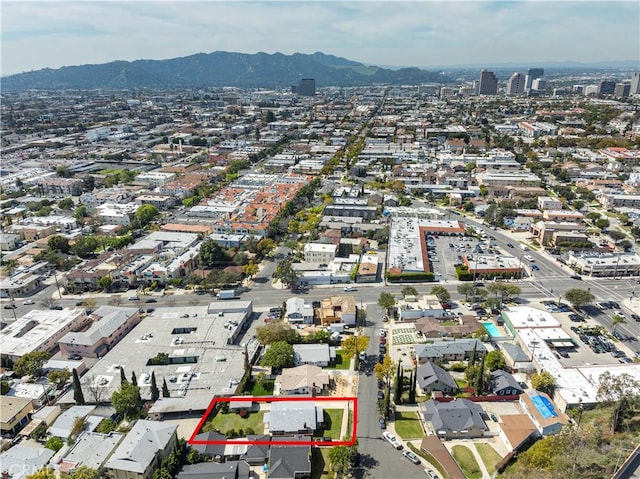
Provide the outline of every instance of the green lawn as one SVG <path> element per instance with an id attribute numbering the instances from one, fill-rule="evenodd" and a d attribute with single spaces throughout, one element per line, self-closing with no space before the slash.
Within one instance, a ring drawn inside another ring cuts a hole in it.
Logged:
<path id="1" fill-rule="evenodd" d="M 486 443 L 477 443 L 475 445 L 478 452 L 483 461 L 485 466 L 490 474 L 492 474 L 495 472 L 497 464 L 503 459 L 494 448 L 490 444 Z"/>
<path id="2" fill-rule="evenodd" d="M 345 369 L 343 370 L 349 369 L 350 365 L 351 357 L 344 354 L 342 350 L 337 350 L 336 353 L 335 364 L 334 368 L 337 369 Z"/>
<path id="3" fill-rule="evenodd" d="M 242 429 L 245 431 L 249 428 L 253 429 L 256 434 L 262 434 L 264 431 L 264 425 L 263 421 L 264 411 L 260 411 L 256 412 L 251 412 L 248 417 L 244 418 L 234 412 L 230 412 L 226 414 L 220 412 L 210 421 L 205 426 L 208 430 L 218 430 L 224 434 L 228 431 L 233 430 L 238 431 Z"/>
<path id="4" fill-rule="evenodd" d="M 395 412 L 395 429 L 397 433 L 402 439 L 407 440 L 420 439 L 424 437 L 424 433 L 419 420 L 417 413 L 411 412 Z"/>
<path id="5" fill-rule="evenodd" d="M 327 429 L 321 429 L 317 430 L 314 436 L 319 437 L 330 437 L 333 439 L 337 440 L 341 439 L 340 434 L 342 424 L 342 420 L 344 412 L 344 409 L 324 409 L 325 417 L 325 424 L 329 423 L 330 427 Z"/>
<path id="6" fill-rule="evenodd" d="M 252 396 L 272 396 L 273 394 L 275 380 L 267 380 L 261 383 L 255 383 L 252 389 Z"/>
<path id="7" fill-rule="evenodd" d="M 457 445 L 452 447 L 453 456 L 465 475 L 469 479 L 482 479 L 482 473 L 473 453 L 467 446 Z"/>

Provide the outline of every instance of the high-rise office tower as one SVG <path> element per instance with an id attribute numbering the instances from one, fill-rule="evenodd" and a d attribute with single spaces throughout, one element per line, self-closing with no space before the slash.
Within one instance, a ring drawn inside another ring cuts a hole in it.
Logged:
<path id="1" fill-rule="evenodd" d="M 526 92 L 532 88 L 533 80 L 537 79 L 542 77 L 544 73 L 544 69 L 540 68 L 532 68 L 530 69 L 529 69 L 525 78 L 525 86 L 524 88 Z"/>
<path id="2" fill-rule="evenodd" d="M 599 83 L 598 95 L 612 95 L 614 94 L 616 82 L 611 80 L 604 80 Z"/>
<path id="3" fill-rule="evenodd" d="M 614 97 L 619 98 L 625 98 L 629 96 L 630 89 L 631 85 L 627 82 L 623 82 L 621 83 L 617 83 L 615 87 L 614 93 Z"/>
<path id="4" fill-rule="evenodd" d="M 297 95 L 306 96 L 312 97 L 315 96 L 316 90 L 315 79 L 303 78 L 300 82 L 296 90 Z"/>
<path id="5" fill-rule="evenodd" d="M 496 76 L 493 72 L 483 69 L 480 73 L 480 79 L 478 89 L 478 95 L 496 95 L 497 91 L 498 81 Z"/>
<path id="6" fill-rule="evenodd" d="M 507 83 L 507 87 L 506 91 L 507 95 L 518 95 L 524 93 L 524 76 L 520 72 L 516 72 L 512 74 Z"/>
<path id="7" fill-rule="evenodd" d="M 635 95 L 640 94 L 640 72 L 634 72 L 632 76 L 631 81 L 631 85 L 629 94 L 631 95 Z"/>
<path id="8" fill-rule="evenodd" d="M 531 89 L 532 90 L 540 92 L 544 92 L 546 88 L 546 80 L 541 78 L 537 78 L 532 82 Z"/>

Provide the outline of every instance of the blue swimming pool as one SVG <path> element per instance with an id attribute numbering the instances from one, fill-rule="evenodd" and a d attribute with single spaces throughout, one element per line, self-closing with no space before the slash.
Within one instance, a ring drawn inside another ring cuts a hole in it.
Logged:
<path id="1" fill-rule="evenodd" d="M 488 321 L 482 322 L 481 323 L 485 328 L 490 336 L 493 337 L 499 337 L 504 336 L 493 322 Z"/>

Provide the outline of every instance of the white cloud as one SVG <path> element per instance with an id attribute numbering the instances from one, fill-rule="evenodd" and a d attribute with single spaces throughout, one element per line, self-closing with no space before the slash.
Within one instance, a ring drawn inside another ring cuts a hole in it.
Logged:
<path id="1" fill-rule="evenodd" d="M 638 18 L 640 14 L 639 2 L 489 1 L 409 2 L 315 2 L 169 1 L 165 2 L 145 1 L 118 2 L 2 1 L 2 75 L 46 67 L 146 58 L 161 59 L 219 50 L 253 53 L 260 51 L 285 53 L 321 51 L 368 63 L 423 66 L 454 64 L 577 60 L 585 62 L 612 59 L 638 59 L 640 55 Z"/>

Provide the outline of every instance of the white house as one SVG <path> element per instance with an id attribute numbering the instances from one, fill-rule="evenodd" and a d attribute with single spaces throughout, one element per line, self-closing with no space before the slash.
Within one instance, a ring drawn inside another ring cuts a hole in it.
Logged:
<path id="1" fill-rule="evenodd" d="M 285 316 L 287 321 L 293 324 L 313 324 L 313 307 L 301 298 L 294 297 L 288 299 L 286 302 L 286 314 Z"/>

